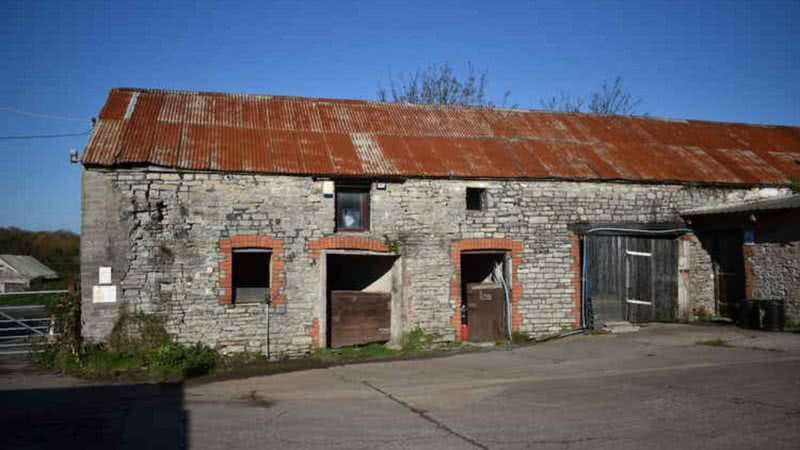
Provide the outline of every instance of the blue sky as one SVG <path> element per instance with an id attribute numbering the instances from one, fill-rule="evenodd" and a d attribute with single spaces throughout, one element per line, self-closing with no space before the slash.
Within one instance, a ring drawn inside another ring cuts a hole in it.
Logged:
<path id="1" fill-rule="evenodd" d="M 37 118 L 0 111 L 0 136 L 82 132 L 100 109 L 110 88 L 120 86 L 374 99 L 378 80 L 446 60 L 459 69 L 469 60 L 488 71 L 491 92 L 497 99 L 510 88 L 513 104 L 539 109 L 540 99 L 562 91 L 580 96 L 621 74 L 629 90 L 644 100 L 641 109 L 653 116 L 792 125 L 800 125 L 800 5 L 799 1 L 520 1 L 452 2 L 438 1 L 222 2 L 26 1 L 4 0 L 0 22 L 0 107 L 80 119 L 84 121 Z M 0 140 L 0 225 L 37 229 L 80 229 L 80 166 L 68 164 L 69 147 L 84 148 L 86 137 L 39 140 Z"/>

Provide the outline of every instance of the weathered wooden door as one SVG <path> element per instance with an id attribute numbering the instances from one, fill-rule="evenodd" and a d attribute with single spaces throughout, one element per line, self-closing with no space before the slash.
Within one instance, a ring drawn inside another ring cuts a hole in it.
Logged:
<path id="1" fill-rule="evenodd" d="M 673 321 L 677 314 L 677 241 L 672 238 L 657 238 L 626 236 L 589 236 L 586 241 L 587 272 L 585 276 L 595 327 L 601 327 L 607 322 L 626 320 L 636 322 L 659 321 Z"/>
<path id="2" fill-rule="evenodd" d="M 502 288 L 475 283 L 467 285 L 467 300 L 470 340 L 476 342 L 494 342 L 505 338 L 504 302 L 505 298 Z"/>
<path id="3" fill-rule="evenodd" d="M 387 293 L 376 293 L 356 291 L 331 291 L 330 328 L 330 346 L 335 348 L 343 346 L 364 344 L 376 342 L 387 342 L 390 338 L 390 307 L 391 295 Z"/>

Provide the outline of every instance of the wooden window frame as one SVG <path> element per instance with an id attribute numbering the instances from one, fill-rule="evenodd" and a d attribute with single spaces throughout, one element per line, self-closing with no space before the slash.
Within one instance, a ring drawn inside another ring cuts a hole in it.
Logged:
<path id="1" fill-rule="evenodd" d="M 368 232 L 370 229 L 371 213 L 370 215 L 371 191 L 371 184 L 363 183 L 337 183 L 335 190 L 335 232 Z M 342 192 L 355 193 L 361 194 L 360 202 L 361 212 L 361 226 L 354 228 L 344 228 L 340 227 L 340 198 L 338 194 Z"/>

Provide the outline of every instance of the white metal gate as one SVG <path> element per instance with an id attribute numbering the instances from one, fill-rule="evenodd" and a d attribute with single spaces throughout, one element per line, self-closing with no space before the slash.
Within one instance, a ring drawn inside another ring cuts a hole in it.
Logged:
<path id="1" fill-rule="evenodd" d="M 47 337 L 51 331 L 51 320 L 45 305 L 20 305 L 18 306 L 0 306 L 0 355 L 28 354 L 32 349 L 32 345 L 37 337 Z"/>

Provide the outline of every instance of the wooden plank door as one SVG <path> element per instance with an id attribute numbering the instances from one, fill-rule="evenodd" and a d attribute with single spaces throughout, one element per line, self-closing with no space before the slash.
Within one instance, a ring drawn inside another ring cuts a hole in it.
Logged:
<path id="1" fill-rule="evenodd" d="M 331 291 L 330 328 L 330 346 L 334 348 L 338 347 L 388 341 L 390 337 L 390 331 L 391 315 L 390 311 L 391 295 L 387 293 L 379 293 L 355 291 Z"/>
<path id="2" fill-rule="evenodd" d="M 668 321 L 674 321 L 677 316 L 677 240 L 670 238 L 651 238 L 629 237 L 626 241 L 626 291 L 627 319 L 633 322 Z"/>
<path id="3" fill-rule="evenodd" d="M 506 338 L 504 314 L 504 305 L 505 299 L 502 287 L 488 287 L 476 283 L 467 285 L 467 296 L 468 318 L 470 333 L 470 340 L 476 342 L 493 342 Z"/>

